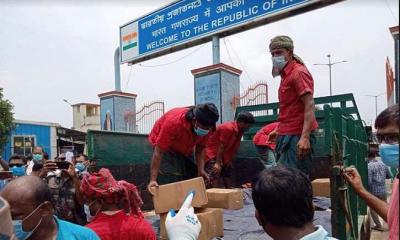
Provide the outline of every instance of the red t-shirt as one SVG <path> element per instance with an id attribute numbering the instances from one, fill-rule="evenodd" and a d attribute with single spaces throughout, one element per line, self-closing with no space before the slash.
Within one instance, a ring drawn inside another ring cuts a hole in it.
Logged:
<path id="1" fill-rule="evenodd" d="M 224 147 L 223 164 L 227 165 L 231 164 L 232 159 L 236 153 L 240 146 L 240 142 L 243 135 L 243 132 L 239 130 L 239 128 L 236 122 L 227 122 L 222 124 L 217 127 L 215 132 L 211 135 L 207 143 L 206 148 L 206 161 L 216 158 L 219 146 L 222 144 Z"/>
<path id="2" fill-rule="evenodd" d="M 280 111 L 278 120 L 280 123 L 278 127 L 278 135 L 299 135 L 302 133 L 304 120 L 304 105 L 300 98 L 305 94 L 309 93 L 313 95 L 314 87 L 313 78 L 305 66 L 296 62 L 295 60 L 291 60 L 283 70 L 281 74 L 281 82 L 278 93 L 279 101 L 279 107 Z M 318 124 L 314 118 L 312 130 L 318 129 Z"/>
<path id="3" fill-rule="evenodd" d="M 387 215 L 389 230 L 389 240 L 398 240 L 399 238 L 399 179 L 396 177 L 393 183 L 391 199 L 390 200 L 389 207 Z"/>
<path id="4" fill-rule="evenodd" d="M 268 135 L 277 128 L 279 124 L 278 122 L 274 122 L 267 125 L 262 128 L 254 135 L 253 139 L 253 143 L 257 146 L 265 146 L 270 148 L 274 150 L 276 146 L 275 142 L 268 142 L 267 144 L 268 139 Z"/>
<path id="5" fill-rule="evenodd" d="M 194 132 L 190 121 L 186 120 L 185 115 L 188 112 L 189 108 L 174 108 L 166 113 L 159 119 L 155 123 L 148 137 L 149 142 L 151 143 L 153 147 L 157 146 L 166 151 L 172 151 L 188 156 L 192 154 L 195 146 L 200 145 L 205 146 L 209 135 L 202 137 L 197 135 Z"/>
<path id="6" fill-rule="evenodd" d="M 131 215 L 126 214 L 122 210 L 112 215 L 108 215 L 101 212 L 97 214 L 93 221 L 85 226 L 91 229 L 103 240 L 135 240 L 139 239 L 144 240 L 156 240 L 156 235 L 153 230 L 151 225 L 144 219 L 140 219 Z"/>

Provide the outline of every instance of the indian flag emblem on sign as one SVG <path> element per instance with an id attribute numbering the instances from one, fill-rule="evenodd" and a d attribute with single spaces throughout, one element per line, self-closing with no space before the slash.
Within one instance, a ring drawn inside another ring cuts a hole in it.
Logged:
<path id="1" fill-rule="evenodd" d="M 135 22 L 121 29 L 120 34 L 120 46 L 121 62 L 123 62 L 127 59 L 132 59 L 138 56 L 139 56 L 140 40 L 140 34 L 138 30 L 138 22 Z"/>
<path id="2" fill-rule="evenodd" d="M 139 56 L 140 39 L 140 35 L 138 29 L 138 23 L 136 22 L 122 29 L 121 30 L 121 34 L 120 39 L 121 47 L 120 45 L 121 50 L 120 55 L 121 53 L 121 60 L 126 59 L 131 59 L 136 57 Z"/>
<path id="3" fill-rule="evenodd" d="M 123 36 L 122 37 L 123 47 L 123 51 L 136 47 L 137 47 L 138 43 L 137 39 L 137 35 L 138 35 L 136 31 L 134 32 L 132 32 Z"/>

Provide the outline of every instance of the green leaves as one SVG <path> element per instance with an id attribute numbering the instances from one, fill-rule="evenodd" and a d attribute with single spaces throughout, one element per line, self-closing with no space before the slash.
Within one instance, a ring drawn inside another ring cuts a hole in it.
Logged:
<path id="1" fill-rule="evenodd" d="M 8 100 L 7 99 L 3 99 L 3 90 L 4 89 L 0 88 L 0 154 L 3 151 L 8 139 L 11 132 L 15 126 L 14 123 L 13 112 L 13 107 L 12 103 Z"/>

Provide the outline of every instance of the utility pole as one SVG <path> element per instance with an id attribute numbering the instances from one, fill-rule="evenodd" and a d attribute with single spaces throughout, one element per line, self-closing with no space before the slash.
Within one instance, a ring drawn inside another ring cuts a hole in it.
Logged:
<path id="1" fill-rule="evenodd" d="M 329 68 L 329 80 L 330 92 L 330 96 L 332 96 L 332 66 L 340 63 L 344 63 L 348 61 L 344 60 L 336 62 L 331 62 L 331 55 L 329 54 L 327 55 L 328 59 L 328 63 L 320 63 L 314 64 L 312 65 L 317 65 L 328 66 Z"/>
<path id="2" fill-rule="evenodd" d="M 376 115 L 375 119 L 377 117 L 378 109 L 377 105 L 378 101 L 378 97 L 381 96 L 387 92 L 382 92 L 384 93 L 381 93 L 377 95 L 364 95 L 366 96 L 375 98 L 375 109 Z"/>
<path id="3" fill-rule="evenodd" d="M 212 48 L 213 60 L 213 64 L 219 64 L 220 62 L 220 38 L 217 36 L 213 36 L 212 39 Z"/>

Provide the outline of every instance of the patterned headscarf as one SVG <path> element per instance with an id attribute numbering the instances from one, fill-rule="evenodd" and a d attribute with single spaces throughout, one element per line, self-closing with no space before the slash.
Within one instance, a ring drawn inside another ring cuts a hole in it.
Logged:
<path id="1" fill-rule="evenodd" d="M 292 40 L 290 37 L 281 35 L 283 36 L 277 36 L 272 39 L 271 40 L 269 47 L 270 51 L 272 51 L 276 49 L 283 48 L 288 50 L 292 52 L 294 51 L 294 45 Z M 304 63 L 300 57 L 295 54 L 293 54 L 293 58 L 299 63 L 303 65 L 304 65 Z"/>
<path id="2" fill-rule="evenodd" d="M 90 201 L 97 199 L 102 199 L 105 203 L 112 204 L 119 204 L 122 200 L 124 203 L 124 207 L 125 211 L 130 213 L 140 218 L 143 218 L 143 214 L 140 207 L 143 203 L 138 191 L 135 185 L 122 180 L 120 181 L 116 181 L 108 169 L 102 167 L 97 173 L 85 174 L 81 182 L 80 190 L 86 198 Z"/>

